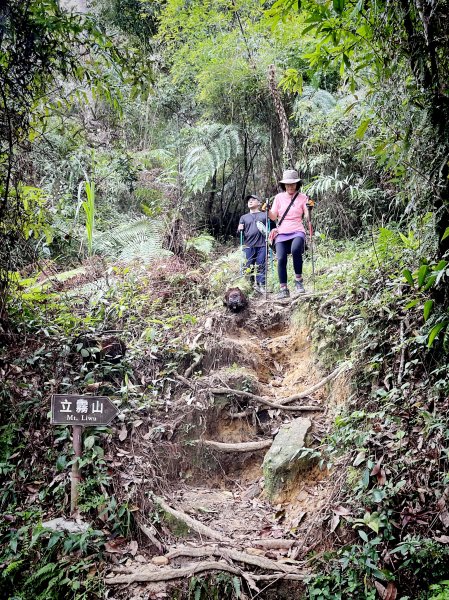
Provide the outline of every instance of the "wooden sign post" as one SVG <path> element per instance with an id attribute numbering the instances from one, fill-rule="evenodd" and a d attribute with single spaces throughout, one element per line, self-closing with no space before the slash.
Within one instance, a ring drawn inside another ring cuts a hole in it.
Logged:
<path id="1" fill-rule="evenodd" d="M 118 412 L 117 407 L 112 403 L 108 397 L 80 395 L 71 395 L 53 394 L 51 398 L 51 423 L 54 425 L 68 425 L 72 426 L 74 457 L 71 474 L 71 511 L 72 515 L 76 511 L 78 502 L 78 490 L 81 477 L 79 464 L 79 460 L 82 455 L 82 427 L 91 426 L 107 425 L 114 419 Z"/>

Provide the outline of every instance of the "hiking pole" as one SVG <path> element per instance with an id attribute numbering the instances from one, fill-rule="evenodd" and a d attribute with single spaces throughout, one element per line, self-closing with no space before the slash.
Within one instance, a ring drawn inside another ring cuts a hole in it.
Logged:
<path id="1" fill-rule="evenodd" d="M 268 270 L 268 255 L 269 247 L 268 249 L 269 221 L 268 213 L 269 207 L 269 203 L 267 198 L 265 204 L 265 214 L 266 218 L 265 223 L 265 250 L 266 252 L 264 269 L 265 267 L 265 301 L 267 298 L 267 292 Z"/>
<path id="2" fill-rule="evenodd" d="M 240 274 L 240 278 L 243 274 L 243 230 L 241 230 L 240 233 Z"/>
<path id="3" fill-rule="evenodd" d="M 309 229 L 310 243 L 311 253 L 312 269 L 312 273 L 313 289 L 315 293 L 315 274 L 314 255 L 313 240 L 312 217 L 312 209 L 314 208 L 315 202 L 311 199 L 307 200 L 307 205 L 309 212 Z"/>

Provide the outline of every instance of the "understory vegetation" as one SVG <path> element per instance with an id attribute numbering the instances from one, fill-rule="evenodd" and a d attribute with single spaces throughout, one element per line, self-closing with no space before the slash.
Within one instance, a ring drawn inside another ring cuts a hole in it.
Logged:
<path id="1" fill-rule="evenodd" d="M 305 264 L 306 299 L 290 309 L 310 334 L 317 363 L 324 371 L 348 363 L 351 393 L 320 440 L 305 449 L 323 468 L 323 478 L 341 472 L 332 502 L 325 506 L 314 545 L 290 560 L 304 566 L 306 577 L 295 597 L 317 599 L 443 600 L 449 597 L 449 138 L 449 6 L 447 1 L 278 0 L 274 2 L 173 0 L 95 0 L 67 3 L 54 0 L 6 0 L 0 7 L 0 566 L 0 598 L 11 600 L 112 598 L 106 575 L 148 545 L 147 559 L 167 548 L 148 543 L 171 537 L 162 512 L 138 480 L 124 484 L 118 472 L 129 467 L 137 440 L 155 451 L 145 470 L 157 495 L 209 469 L 192 449 L 190 433 L 204 422 L 178 413 L 180 394 L 193 389 L 184 404 L 199 411 L 195 383 L 216 364 L 203 364 L 202 338 L 208 318 L 221 314 L 224 290 L 237 284 L 251 297 L 252 291 L 244 276 L 235 230 L 249 194 L 272 199 L 284 168 L 300 170 L 304 192 L 316 201 Z M 120 412 L 113 425 L 84 429 L 77 529 L 52 525 L 51 520 L 70 515 L 70 470 L 75 459 L 69 428 L 50 425 L 50 396 L 55 393 L 109 396 Z M 257 594 L 240 574 L 226 571 L 186 578 L 168 589 L 172 598 L 209 599 L 283 598 L 272 581 Z M 278 290 L 274 266 L 268 261 L 268 293 Z"/>

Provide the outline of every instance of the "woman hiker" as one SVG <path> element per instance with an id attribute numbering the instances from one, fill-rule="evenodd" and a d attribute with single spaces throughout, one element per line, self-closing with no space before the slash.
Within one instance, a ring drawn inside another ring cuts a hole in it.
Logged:
<path id="1" fill-rule="evenodd" d="M 303 222 L 303 218 L 309 219 L 309 212 L 307 206 L 308 197 L 299 191 L 302 183 L 297 170 L 285 170 L 279 183 L 283 192 L 276 195 L 272 206 L 268 213 L 269 217 L 278 223 L 277 227 L 270 233 L 270 237 L 274 242 L 278 265 L 278 274 L 280 286 L 280 292 L 277 298 L 288 298 L 290 294 L 287 284 L 287 260 L 288 254 L 292 254 L 295 277 L 295 290 L 300 293 L 305 293 L 302 274 L 303 261 L 302 257 L 305 247 L 306 234 Z"/>
<path id="2" fill-rule="evenodd" d="M 249 212 L 241 216 L 237 231 L 243 233 L 243 240 L 245 245 L 246 265 L 247 272 L 250 273 L 249 277 L 251 284 L 253 280 L 253 271 L 255 268 L 255 278 L 254 287 L 255 291 L 262 293 L 264 291 L 265 281 L 266 243 L 265 235 L 266 221 L 266 213 L 260 210 L 260 201 L 258 197 L 254 195 L 247 196 L 247 201 Z"/>

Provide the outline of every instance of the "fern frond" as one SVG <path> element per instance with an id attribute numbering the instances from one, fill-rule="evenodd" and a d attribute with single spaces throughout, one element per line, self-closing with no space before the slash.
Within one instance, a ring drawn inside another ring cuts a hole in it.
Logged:
<path id="1" fill-rule="evenodd" d="M 311 86 L 304 86 L 302 95 L 297 98 L 294 104 L 294 113 L 298 116 L 305 112 L 319 111 L 324 113 L 328 113 L 336 106 L 337 102 L 333 95 L 326 91 L 321 89 L 317 89 Z"/>
<path id="2" fill-rule="evenodd" d="M 171 254 L 170 252 L 162 249 L 164 230 L 164 224 L 160 221 L 154 219 L 140 218 L 130 223 L 123 224 L 99 235 L 95 241 L 95 251 L 117 259 L 127 261 L 132 260 L 137 258 L 148 259 L 163 255 L 167 256 Z"/>
<path id="3" fill-rule="evenodd" d="M 194 193 L 202 191 L 213 176 L 214 172 L 229 160 L 238 156 L 241 152 L 241 146 L 238 131 L 233 127 L 215 123 L 206 125 L 196 128 L 191 137 L 193 142 L 188 149 L 184 162 L 184 177 L 187 187 L 190 192 Z"/>
<path id="4" fill-rule="evenodd" d="M 186 248 L 187 250 L 192 248 L 201 254 L 206 255 L 210 255 L 213 249 L 215 242 L 214 237 L 207 234 L 202 234 L 196 237 L 190 238 L 186 241 Z"/>

